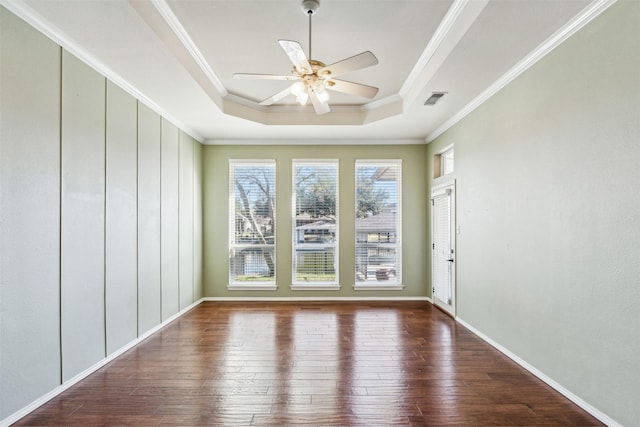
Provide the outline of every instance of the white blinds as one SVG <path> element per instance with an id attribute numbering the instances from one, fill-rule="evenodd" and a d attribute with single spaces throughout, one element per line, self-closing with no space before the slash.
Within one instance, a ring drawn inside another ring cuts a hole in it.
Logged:
<path id="1" fill-rule="evenodd" d="M 397 160 L 357 160 L 356 168 L 356 284 L 391 285 L 401 284 L 401 209 L 402 205 L 401 182 L 401 162 Z"/>
<path id="2" fill-rule="evenodd" d="M 452 263 L 448 261 L 451 256 L 451 232 L 450 228 L 451 194 L 447 192 L 433 197 L 433 219 L 434 223 L 433 230 L 434 253 L 433 270 L 433 282 L 435 297 L 447 304 L 451 304 L 452 292 Z"/>
<path id="3" fill-rule="evenodd" d="M 262 283 L 275 283 L 275 240 L 276 236 L 275 221 L 276 182 L 275 175 L 275 160 L 269 160 L 254 161 L 248 160 L 231 160 L 229 166 L 229 231 L 230 235 L 229 260 L 229 279 L 231 284 L 242 285 L 254 285 Z"/>
<path id="4" fill-rule="evenodd" d="M 311 284 L 315 285 L 330 284 L 338 284 L 338 248 L 337 244 L 338 224 L 338 160 L 293 160 L 293 166 L 293 263 L 293 283 L 297 285 Z"/>

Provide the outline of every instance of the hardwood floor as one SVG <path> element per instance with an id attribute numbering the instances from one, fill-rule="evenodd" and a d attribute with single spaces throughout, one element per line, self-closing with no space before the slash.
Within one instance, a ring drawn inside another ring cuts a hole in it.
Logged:
<path id="1" fill-rule="evenodd" d="M 602 424 L 428 303 L 223 303 L 205 302 L 131 350 L 16 423 L 21 426 L 166 425 L 291 425 L 390 426 L 488 425 L 583 426 Z"/>

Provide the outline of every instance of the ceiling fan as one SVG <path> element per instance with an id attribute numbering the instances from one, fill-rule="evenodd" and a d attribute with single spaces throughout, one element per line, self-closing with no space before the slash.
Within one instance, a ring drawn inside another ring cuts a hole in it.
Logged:
<path id="1" fill-rule="evenodd" d="M 373 53 L 367 51 L 327 66 L 323 62 L 311 59 L 311 39 L 312 17 L 317 11 L 319 6 L 319 0 L 302 0 L 302 7 L 309 19 L 309 57 L 306 56 L 300 44 L 296 41 L 280 40 L 278 42 L 288 56 L 294 66 L 290 75 L 255 74 L 237 73 L 233 75 L 234 79 L 255 79 L 295 81 L 290 87 L 260 102 L 260 105 L 267 106 L 279 101 L 289 95 L 294 95 L 299 103 L 304 106 L 310 98 L 316 114 L 324 114 L 330 112 L 328 90 L 370 98 L 374 98 L 378 91 L 378 88 L 362 84 L 341 80 L 334 79 L 341 75 L 377 64 L 378 60 Z"/>

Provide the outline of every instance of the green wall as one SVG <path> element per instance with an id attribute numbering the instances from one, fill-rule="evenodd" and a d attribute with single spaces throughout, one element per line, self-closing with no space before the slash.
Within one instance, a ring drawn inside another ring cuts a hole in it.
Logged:
<path id="1" fill-rule="evenodd" d="M 640 2 L 620 1 L 427 147 L 429 158 L 448 145 L 455 144 L 458 234 L 457 239 L 457 298 L 459 318 L 517 356 L 590 405 L 623 425 L 640 425 L 640 189 Z M 431 159 L 428 176 L 433 176 Z"/>
<path id="2" fill-rule="evenodd" d="M 205 295 L 209 297 L 291 298 L 382 297 L 391 298 L 428 297 L 428 256 L 426 211 L 427 207 L 426 145 L 415 145 L 362 145 L 340 146 L 292 145 L 204 146 L 204 217 Z M 228 191 L 229 159 L 275 159 L 277 195 L 276 206 L 277 259 L 276 264 L 276 276 L 277 291 L 228 291 Z M 291 159 L 339 159 L 339 261 L 341 290 L 337 291 L 291 291 L 291 245 L 292 239 L 291 210 L 292 180 Z M 402 159 L 402 214 L 403 228 L 402 241 L 402 277 L 404 289 L 400 291 L 354 291 L 355 275 L 355 159 Z"/>

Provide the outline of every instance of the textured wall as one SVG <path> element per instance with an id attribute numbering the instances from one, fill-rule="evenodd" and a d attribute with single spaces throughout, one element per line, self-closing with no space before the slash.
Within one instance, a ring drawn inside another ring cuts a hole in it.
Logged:
<path id="1" fill-rule="evenodd" d="M 588 403 L 623 425 L 640 424 L 640 338 L 640 285 L 640 143 L 640 2 L 618 2 L 429 146 L 429 158 L 447 145 L 455 144 L 458 234 L 457 283 L 459 317 L 545 374 Z"/>

